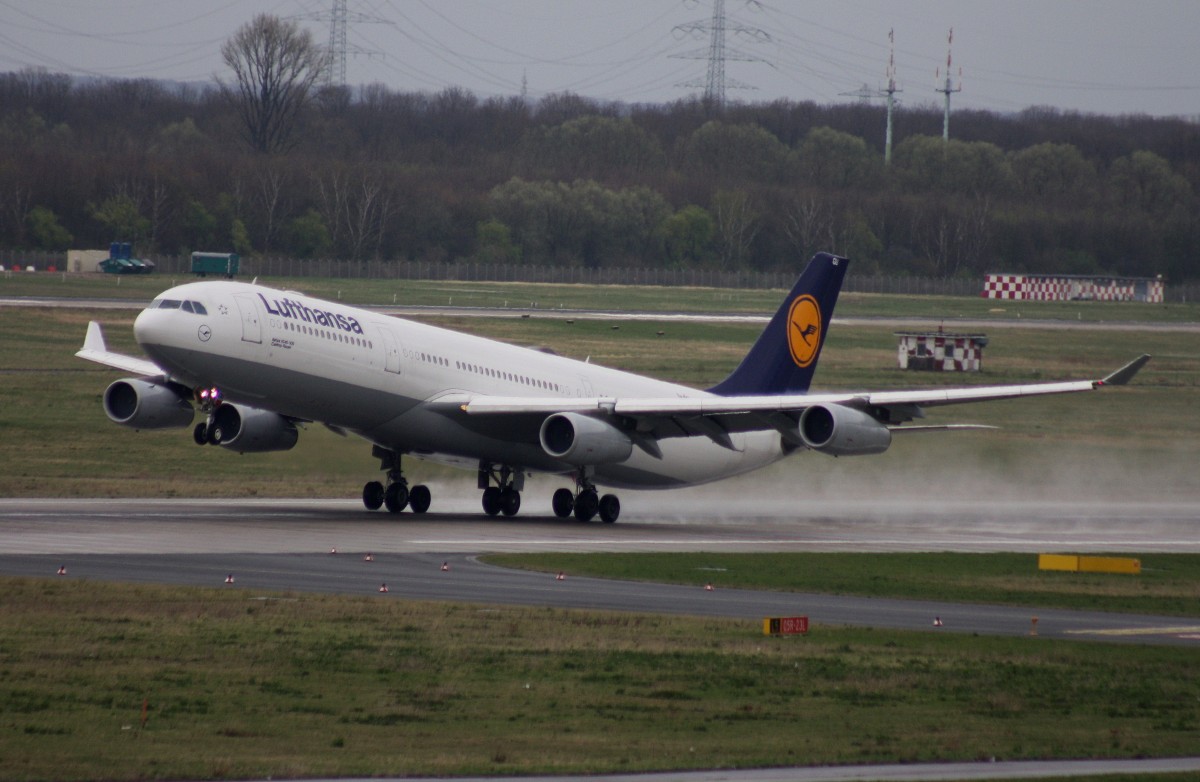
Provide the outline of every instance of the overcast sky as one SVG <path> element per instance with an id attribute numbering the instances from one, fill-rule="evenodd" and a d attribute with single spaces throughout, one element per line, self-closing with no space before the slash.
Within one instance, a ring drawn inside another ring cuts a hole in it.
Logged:
<path id="1" fill-rule="evenodd" d="M 1007 112 L 1034 105 L 1109 114 L 1181 115 L 1200 121 L 1200 0 L 761 0 L 727 0 L 726 79 L 755 89 L 728 89 L 728 100 L 755 102 L 781 98 L 829 103 L 856 100 L 839 93 L 886 86 L 889 30 L 895 29 L 896 75 L 903 105 L 941 105 L 934 72 L 945 74 L 948 30 L 953 27 L 953 67 L 956 107 Z M 347 84 L 379 82 L 403 91 L 432 91 L 459 85 L 481 96 L 520 94 L 523 83 L 530 98 L 566 91 L 606 100 L 664 103 L 703 91 L 712 0 L 349 0 Z M 0 0 L 0 72 L 35 66 L 72 74 L 207 81 L 224 72 L 219 45 L 257 12 L 301 19 L 320 44 L 328 43 L 331 0 Z"/>

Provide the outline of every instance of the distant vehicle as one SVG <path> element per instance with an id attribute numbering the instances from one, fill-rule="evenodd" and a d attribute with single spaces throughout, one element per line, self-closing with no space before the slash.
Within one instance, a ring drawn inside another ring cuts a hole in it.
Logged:
<path id="1" fill-rule="evenodd" d="M 137 430 L 193 426 L 196 404 L 204 417 L 193 429 L 194 441 L 244 453 L 288 450 L 297 443 L 299 424 L 319 421 L 334 431 L 357 434 L 371 443 L 388 480 L 367 482 L 361 495 L 367 509 L 428 511 L 432 495 L 425 485 L 410 486 L 400 467 L 403 455 L 475 469 L 485 514 L 516 515 L 527 470 L 560 474 L 576 484 L 556 490 L 551 506 L 556 516 L 614 523 L 621 509 L 616 494 L 599 494 L 596 487 L 672 488 L 714 481 L 764 467 L 797 452 L 810 451 L 835 456 L 882 454 L 895 434 L 975 426 L 907 424 L 934 406 L 1085 391 L 1127 383 L 1150 358 L 1144 355 L 1103 379 L 1018 385 L 849 392 L 807 393 L 849 261 L 823 252 L 814 257 L 742 363 L 722 383 L 704 391 L 255 284 L 225 281 L 192 282 L 163 292 L 135 319 L 134 335 L 149 359 L 109 352 L 98 323 L 91 322 L 80 357 L 134 374 L 111 384 L 102 396 L 110 420 Z"/>
<path id="2" fill-rule="evenodd" d="M 240 259 L 237 253 L 192 252 L 191 257 L 191 272 L 200 277 L 205 277 L 209 275 L 220 275 L 230 279 L 237 275 L 239 271 Z"/>
<path id="3" fill-rule="evenodd" d="M 155 265 L 152 261 L 132 257 L 132 244 L 127 242 L 112 242 L 110 246 L 109 257 L 98 264 L 100 271 L 107 273 L 124 274 L 140 274 L 153 272 Z"/>

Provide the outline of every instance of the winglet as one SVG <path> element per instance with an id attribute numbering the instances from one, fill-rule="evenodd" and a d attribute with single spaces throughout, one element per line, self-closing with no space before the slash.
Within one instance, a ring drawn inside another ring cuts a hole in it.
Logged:
<path id="1" fill-rule="evenodd" d="M 83 348 L 83 350 L 101 353 L 106 353 L 107 349 L 101 326 L 98 321 L 90 321 L 88 327 Z"/>
<path id="2" fill-rule="evenodd" d="M 1143 354 L 1136 359 L 1096 383 L 1097 386 L 1120 385 L 1126 385 L 1142 368 L 1151 358 L 1151 354 Z"/>
<path id="3" fill-rule="evenodd" d="M 75 353 L 77 357 L 127 372 L 131 372 L 144 377 L 165 376 L 165 372 L 152 361 L 109 351 L 100 324 L 94 320 L 89 323 L 83 347 Z"/>

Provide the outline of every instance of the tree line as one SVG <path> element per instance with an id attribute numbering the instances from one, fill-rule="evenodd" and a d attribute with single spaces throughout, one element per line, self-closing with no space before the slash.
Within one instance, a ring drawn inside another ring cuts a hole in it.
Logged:
<path id="1" fill-rule="evenodd" d="M 562 93 L 533 102 L 517 97 L 483 98 L 453 87 L 434 94 L 397 91 L 378 85 L 349 89 L 312 87 L 282 134 L 266 145 L 257 139 L 233 85 L 182 85 L 143 80 L 80 80 L 40 69 L 0 74 L 0 248 L 58 250 L 131 240 L 142 254 L 203 250 L 314 258 L 769 270 L 795 269 L 816 250 L 850 255 L 866 273 L 974 276 L 988 270 L 1164 276 L 1176 283 L 1199 278 L 1200 126 L 1184 119 L 1089 115 L 1037 108 L 1018 113 L 955 112 L 951 141 L 940 139 L 941 112 L 931 105 L 898 111 L 892 164 L 883 163 L 883 107 L 781 101 L 730 105 L 720 112 L 696 99 L 660 105 L 606 103 Z"/>

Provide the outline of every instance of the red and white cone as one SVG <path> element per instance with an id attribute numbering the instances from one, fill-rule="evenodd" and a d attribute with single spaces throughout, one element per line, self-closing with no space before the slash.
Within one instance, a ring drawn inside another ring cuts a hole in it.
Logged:
<path id="1" fill-rule="evenodd" d="M 940 617 L 935 617 L 933 622 L 933 626 L 936 627 L 942 627 L 943 623 Z"/>
<path id="2" fill-rule="evenodd" d="M 332 547 L 334 548 L 331 548 L 329 553 L 332 555 L 336 555 L 338 553 L 336 547 Z"/>
<path id="3" fill-rule="evenodd" d="M 62 576 L 67 575 L 67 570 L 64 564 L 57 569 L 57 575 Z"/>
<path id="4" fill-rule="evenodd" d="M 388 588 L 386 584 L 387 583 L 382 583 L 378 591 L 381 593 L 388 593 Z"/>
<path id="5" fill-rule="evenodd" d="M 714 587 L 711 583 L 707 583 L 705 586 L 705 591 L 711 592 L 714 591 Z"/>
<path id="6" fill-rule="evenodd" d="M 226 584 L 234 584 L 235 580 L 233 574 L 228 574 L 224 582 Z"/>
<path id="7" fill-rule="evenodd" d="M 367 553 L 363 558 L 364 563 L 365 562 L 373 562 L 373 556 L 371 553 Z"/>
<path id="8" fill-rule="evenodd" d="M 558 572 L 556 576 L 556 581 L 565 581 L 566 577 L 564 572 Z"/>
<path id="9" fill-rule="evenodd" d="M 441 573 L 442 572 L 448 572 L 450 569 L 448 562 L 443 562 L 440 568 Z"/>

